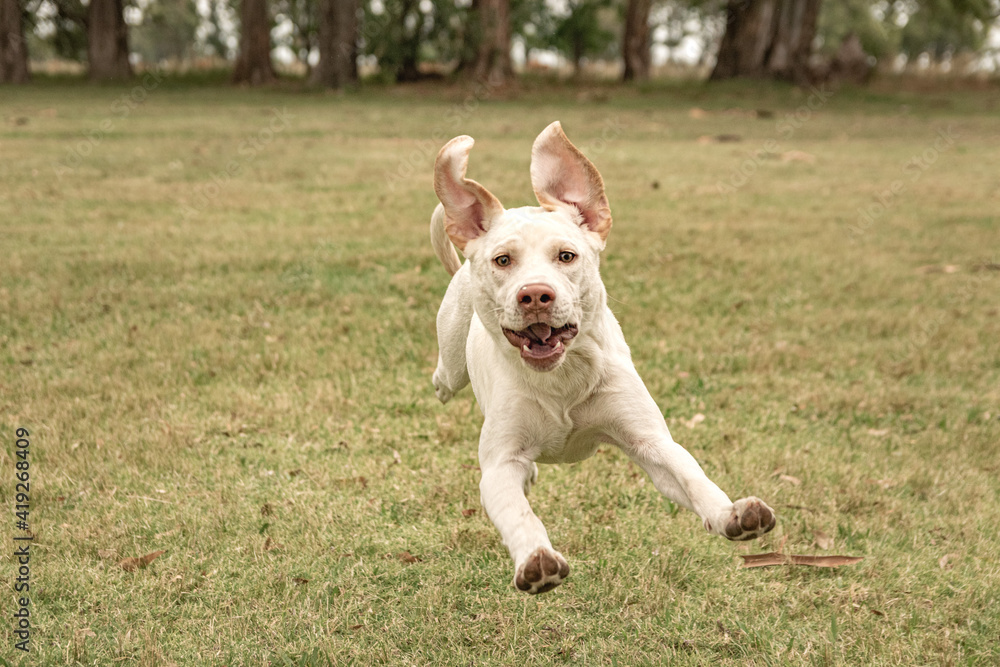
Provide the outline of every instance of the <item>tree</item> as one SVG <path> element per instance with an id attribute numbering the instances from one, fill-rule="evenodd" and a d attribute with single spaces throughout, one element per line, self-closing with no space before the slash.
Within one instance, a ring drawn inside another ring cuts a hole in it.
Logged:
<path id="1" fill-rule="evenodd" d="M 205 45 L 218 57 L 224 59 L 230 58 L 231 48 L 226 39 L 226 32 L 224 26 L 232 17 L 232 9 L 229 5 L 227 0 L 208 0 L 209 10 L 206 22 L 209 29 L 204 37 Z"/>
<path id="2" fill-rule="evenodd" d="M 336 89 L 358 80 L 357 62 L 357 9 L 356 0 L 319 0 L 318 41 L 320 56 L 318 64 L 312 72 L 311 82 Z"/>
<path id="3" fill-rule="evenodd" d="M 88 7 L 86 23 L 87 29 L 87 50 L 89 66 L 89 77 L 94 80 L 119 80 L 131 78 L 133 73 L 129 58 L 128 31 L 124 18 L 122 0 L 91 0 Z"/>
<path id="4" fill-rule="evenodd" d="M 651 57 L 649 38 L 649 17 L 651 6 L 651 0 L 629 0 L 627 5 L 622 44 L 622 52 L 624 63 L 623 80 L 628 81 L 639 79 L 647 79 L 650 73 Z"/>
<path id="5" fill-rule="evenodd" d="M 721 41 L 716 65 L 710 78 L 715 80 L 739 77 L 780 79 L 802 84 L 808 84 L 812 78 L 809 61 L 812 54 L 812 44 L 816 34 L 821 0 L 728 0 L 726 12 L 726 28 Z"/>
<path id="6" fill-rule="evenodd" d="M 164 60 L 179 61 L 191 56 L 196 40 L 196 33 L 200 20 L 194 0 L 156 0 L 145 5 L 141 23 L 132 29 L 132 46 L 145 62 L 158 62 Z"/>
<path id="7" fill-rule="evenodd" d="M 897 0 L 889 3 L 886 20 L 892 21 L 894 26 L 902 26 L 898 31 L 899 52 L 912 58 L 927 53 L 935 62 L 961 52 L 975 52 L 980 50 L 986 42 L 991 28 L 1000 14 L 1000 5 L 989 0 L 922 0 L 914 5 Z"/>
<path id="8" fill-rule="evenodd" d="M 495 85 L 500 85 L 513 78 L 513 69 L 510 55 L 511 37 L 510 0 L 472 0 L 468 28 L 465 37 L 465 47 L 464 62 L 459 65 L 467 76 L 476 80 L 486 80 Z"/>
<path id="9" fill-rule="evenodd" d="M 24 26 L 21 6 L 19 0 L 0 0 L 0 83 L 25 83 L 30 79 L 27 47 L 24 37 Z"/>
<path id="10" fill-rule="evenodd" d="M 603 55 L 615 38 L 614 34 L 603 25 L 602 19 L 611 6 L 609 0 L 573 0 L 568 4 L 569 14 L 558 20 L 553 36 L 553 45 L 561 52 L 569 57 L 573 63 L 575 75 L 579 75 L 582 58 L 589 56 Z"/>
<path id="11" fill-rule="evenodd" d="M 261 85 L 271 83 L 277 79 L 271 61 L 271 41 L 270 37 L 271 23 L 266 0 L 242 0 L 240 11 L 240 47 L 234 69 L 232 80 L 237 84 Z"/>
<path id="12" fill-rule="evenodd" d="M 319 24 L 322 8 L 320 0 L 272 0 L 272 6 L 275 12 L 275 22 L 279 25 L 286 21 L 292 30 L 282 39 L 283 44 L 289 48 L 306 68 L 307 72 L 307 78 L 311 78 L 312 72 L 310 61 L 310 55 L 314 49 L 319 49 Z"/>

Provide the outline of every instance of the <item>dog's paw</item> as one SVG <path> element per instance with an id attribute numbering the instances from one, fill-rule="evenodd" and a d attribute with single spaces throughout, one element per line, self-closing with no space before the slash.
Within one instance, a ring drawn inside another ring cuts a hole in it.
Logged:
<path id="1" fill-rule="evenodd" d="M 537 594 L 550 591 L 562 583 L 569 573 L 569 565 L 562 555 L 552 549 L 541 547 L 531 553 L 527 559 L 517 569 L 514 580 L 515 587 L 530 594 Z"/>
<path id="2" fill-rule="evenodd" d="M 432 380 L 433 385 L 435 389 L 435 393 L 437 397 L 443 404 L 448 402 L 454 395 L 454 393 L 444 382 L 437 371 L 435 371 Z"/>
<path id="3" fill-rule="evenodd" d="M 776 524 L 776 516 L 774 511 L 760 499 L 753 496 L 735 501 L 731 510 L 720 527 L 720 533 L 728 539 L 736 541 L 747 541 L 761 536 L 773 529 Z M 711 531 L 711 526 L 706 523 L 706 528 Z"/>

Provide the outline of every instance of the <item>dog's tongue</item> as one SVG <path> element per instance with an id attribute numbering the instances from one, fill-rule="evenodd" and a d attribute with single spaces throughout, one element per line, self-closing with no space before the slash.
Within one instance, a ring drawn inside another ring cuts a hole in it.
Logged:
<path id="1" fill-rule="evenodd" d="M 546 341 L 551 335 L 552 329 L 548 324 L 542 323 L 534 323 L 528 327 L 528 328 L 532 335 L 542 342 Z"/>

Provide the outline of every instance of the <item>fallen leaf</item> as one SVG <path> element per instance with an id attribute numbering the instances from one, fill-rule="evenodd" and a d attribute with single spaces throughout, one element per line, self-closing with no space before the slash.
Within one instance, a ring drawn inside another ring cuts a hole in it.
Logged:
<path id="1" fill-rule="evenodd" d="M 823 532 L 824 531 L 816 530 L 814 532 L 814 538 L 816 546 L 825 551 L 830 550 L 834 544 L 834 539 Z"/>
<path id="2" fill-rule="evenodd" d="M 744 560 L 741 568 L 763 567 L 781 565 L 804 565 L 818 567 L 834 567 L 855 564 L 861 561 L 864 557 L 852 557 L 839 555 L 831 556 L 819 556 L 784 554 L 775 552 L 761 554 L 741 555 Z"/>
<path id="3" fill-rule="evenodd" d="M 697 413 L 689 420 L 683 422 L 686 427 L 690 429 L 695 428 L 699 424 L 705 421 L 706 418 L 704 414 L 700 413 Z"/>
<path id="4" fill-rule="evenodd" d="M 290 477 L 295 477 L 302 473 L 302 469 L 293 469 L 295 470 L 290 470 L 288 473 Z"/>
<path id="5" fill-rule="evenodd" d="M 780 158 L 782 162 L 796 162 L 813 163 L 817 160 L 815 156 L 806 152 L 797 150 L 792 150 L 781 153 Z"/>
<path id="6" fill-rule="evenodd" d="M 414 556 L 408 551 L 404 551 L 397 554 L 396 556 L 401 562 L 408 563 L 414 563 L 421 562 L 421 558 Z"/>
<path id="7" fill-rule="evenodd" d="M 264 547 L 264 551 L 279 550 L 284 549 L 284 545 L 278 543 L 268 536 L 265 542 Z"/>
<path id="8" fill-rule="evenodd" d="M 262 516 L 268 516 L 272 515 L 273 511 L 272 507 L 269 503 L 265 503 L 261 508 L 260 512 Z"/>
<path id="9" fill-rule="evenodd" d="M 729 628 L 724 625 L 721 621 L 717 621 L 717 629 L 719 633 L 725 636 L 729 637 L 737 635 L 743 634 L 743 632 L 736 628 Z"/>
<path id="10" fill-rule="evenodd" d="M 367 488 L 368 480 L 364 476 L 360 476 L 355 478 L 345 478 L 337 479 L 336 482 L 342 485 L 354 484 L 355 483 L 360 484 L 363 489 Z"/>
<path id="11" fill-rule="evenodd" d="M 353 630 L 357 630 L 363 628 L 363 625 L 361 624 L 357 624 L 359 625 L 354 625 L 350 626 L 350 629 Z"/>
<path id="12" fill-rule="evenodd" d="M 464 517 L 468 518 L 472 516 L 476 513 L 477 509 L 464 509 L 460 512 Z"/>
<path id="13" fill-rule="evenodd" d="M 875 615 L 880 617 L 884 616 L 884 613 L 876 609 L 870 609 L 871 613 Z"/>
<path id="14" fill-rule="evenodd" d="M 294 579 L 293 577 L 293 582 L 299 585 L 303 585 L 309 582 L 310 580 L 311 579 L 300 577 L 295 577 Z"/>
<path id="15" fill-rule="evenodd" d="M 160 551 L 152 552 L 141 557 L 137 558 L 133 557 L 125 558 L 119 562 L 119 566 L 126 571 L 131 572 L 146 567 L 154 560 L 166 552 L 160 549 Z"/>
<path id="16" fill-rule="evenodd" d="M 955 553 L 950 553 L 943 556 L 938 560 L 938 564 L 941 569 L 949 569 L 954 566 L 950 561 L 959 557 L 959 554 Z"/>
<path id="17" fill-rule="evenodd" d="M 801 480 L 791 475 L 781 474 L 779 477 L 780 480 L 788 482 L 796 486 L 801 485 Z"/>

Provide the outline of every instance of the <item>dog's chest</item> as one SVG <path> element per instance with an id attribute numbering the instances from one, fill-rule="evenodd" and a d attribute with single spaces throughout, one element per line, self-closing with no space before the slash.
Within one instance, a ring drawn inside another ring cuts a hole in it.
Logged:
<path id="1" fill-rule="evenodd" d="M 542 400 L 535 405 L 542 410 L 534 415 L 532 430 L 537 451 L 537 461 L 543 463 L 568 463 L 580 461 L 593 455 L 600 444 L 609 440 L 602 424 L 592 419 L 592 410 L 587 409 L 589 401 L 570 409 L 554 404 L 545 405 L 546 401 Z"/>
<path id="2" fill-rule="evenodd" d="M 597 427 L 588 427 L 574 430 L 570 429 L 563 433 L 552 433 L 541 446 L 539 455 L 536 460 L 541 463 L 570 463 L 583 460 L 593 455 L 602 440 L 603 432 Z"/>

